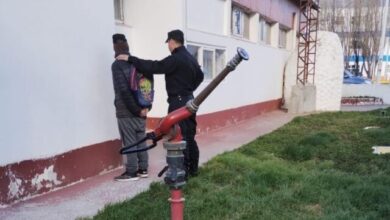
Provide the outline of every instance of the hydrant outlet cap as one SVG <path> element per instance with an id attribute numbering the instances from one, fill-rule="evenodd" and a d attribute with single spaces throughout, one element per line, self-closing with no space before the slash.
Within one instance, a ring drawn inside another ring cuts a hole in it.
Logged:
<path id="1" fill-rule="evenodd" d="M 246 50 L 240 47 L 238 47 L 237 50 L 237 52 L 239 55 L 243 60 L 248 60 L 249 58 L 249 57 L 248 53 L 245 51 Z"/>

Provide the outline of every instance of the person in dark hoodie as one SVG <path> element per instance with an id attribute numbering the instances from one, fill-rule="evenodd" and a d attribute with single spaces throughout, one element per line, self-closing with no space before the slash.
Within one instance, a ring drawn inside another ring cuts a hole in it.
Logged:
<path id="1" fill-rule="evenodd" d="M 180 30 L 174 30 L 169 32 L 166 42 L 171 55 L 159 61 L 144 60 L 128 54 L 124 54 L 117 56 L 117 60 L 128 61 L 128 63 L 132 64 L 141 72 L 147 74 L 165 74 L 166 88 L 168 96 L 168 103 L 169 105 L 168 112 L 171 112 L 181 107 L 185 106 L 188 101 L 194 98 L 193 93 L 203 80 L 204 79 L 204 75 L 197 61 L 187 50 L 184 46 L 184 33 Z M 187 175 L 192 176 L 198 175 L 199 151 L 195 137 L 197 124 L 195 115 L 193 115 L 189 118 L 179 123 L 182 133 L 184 139 L 187 143 L 186 150 L 184 151 L 186 172 Z"/>
<path id="2" fill-rule="evenodd" d="M 115 60 L 111 66 L 115 98 L 114 104 L 116 109 L 116 115 L 118 123 L 119 131 L 123 147 L 134 143 L 145 136 L 145 120 L 149 109 L 140 107 L 131 92 L 129 82 L 131 64 L 125 61 Z M 122 181 L 137 180 L 141 177 L 147 177 L 148 175 L 147 168 L 148 170 L 148 155 L 147 151 L 139 152 L 140 153 L 127 154 L 127 160 L 125 163 L 125 172 L 119 176 L 113 178 L 117 181 Z M 130 55 L 129 48 L 126 38 L 123 34 L 113 34 L 113 46 L 115 53 L 115 58 L 121 54 Z M 144 142 L 136 147 L 141 148 L 146 147 L 146 143 Z"/>

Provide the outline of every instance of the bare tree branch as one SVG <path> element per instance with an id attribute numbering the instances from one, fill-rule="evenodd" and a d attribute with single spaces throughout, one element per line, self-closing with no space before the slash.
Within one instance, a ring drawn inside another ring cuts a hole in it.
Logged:
<path id="1" fill-rule="evenodd" d="M 368 78 L 371 78 L 379 62 L 378 55 L 379 52 L 382 22 L 383 8 L 383 0 L 322 0 L 321 2 L 320 25 L 320 29 L 323 30 L 335 32 L 339 35 L 344 51 L 345 61 L 344 59 L 345 68 L 348 68 L 350 63 L 349 58 L 351 57 L 355 57 L 354 64 L 356 70 L 355 74 L 361 74 L 363 69 L 366 73 Z M 361 62 L 361 58 L 363 60 L 363 64 L 359 69 L 358 67 Z"/>

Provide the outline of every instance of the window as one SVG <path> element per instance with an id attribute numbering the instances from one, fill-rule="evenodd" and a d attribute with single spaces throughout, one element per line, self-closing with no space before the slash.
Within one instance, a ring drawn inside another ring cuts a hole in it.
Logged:
<path id="1" fill-rule="evenodd" d="M 191 55 L 195 57 L 196 60 L 199 60 L 199 51 L 200 47 L 199 46 L 189 45 L 188 44 L 187 49 Z"/>
<path id="2" fill-rule="evenodd" d="M 242 12 L 239 8 L 235 7 L 233 7 L 232 12 L 232 32 L 234 35 L 243 36 L 243 21 L 242 16 L 243 18 Z"/>
<path id="3" fill-rule="evenodd" d="M 118 23 L 119 22 L 123 23 L 124 21 L 123 4 L 123 0 L 114 0 L 114 13 L 115 19 Z"/>
<path id="4" fill-rule="evenodd" d="M 204 50 L 203 53 L 203 69 L 204 75 L 206 79 L 209 79 L 213 78 L 214 72 L 214 68 L 212 67 L 216 66 L 214 64 L 214 51 L 208 50 Z"/>
<path id="5" fill-rule="evenodd" d="M 219 49 L 208 46 L 197 45 L 189 44 L 188 46 L 187 44 L 187 49 L 191 55 L 193 55 L 198 62 L 201 67 L 204 74 L 205 79 L 213 79 L 215 75 L 222 71 L 226 64 L 225 57 L 225 50 L 223 49 Z"/>
<path id="6" fill-rule="evenodd" d="M 287 47 L 287 36 L 288 30 L 284 29 L 279 29 L 279 47 L 282 48 L 286 49 Z"/>
<path id="7" fill-rule="evenodd" d="M 249 36 L 249 14 L 245 13 L 243 10 L 239 8 L 234 6 L 232 9 L 232 31 L 233 35 L 234 35 L 247 38 L 248 40 Z"/>
<path id="8" fill-rule="evenodd" d="M 261 18 L 260 19 L 259 24 L 259 28 L 260 34 L 259 32 L 260 41 L 266 43 L 266 44 L 270 44 L 271 43 L 270 40 L 271 27 L 271 23 L 266 21 L 265 19 Z"/>
<path id="9" fill-rule="evenodd" d="M 225 50 L 217 49 L 215 51 L 216 68 L 216 72 L 217 74 L 221 72 L 225 66 L 226 63 L 225 58 Z"/>

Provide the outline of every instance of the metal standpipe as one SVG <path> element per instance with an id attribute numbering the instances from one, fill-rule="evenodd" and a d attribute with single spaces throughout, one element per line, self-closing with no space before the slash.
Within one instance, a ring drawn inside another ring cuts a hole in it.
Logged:
<path id="1" fill-rule="evenodd" d="M 171 196 L 168 200 L 171 204 L 171 220 L 182 220 L 184 216 L 184 203 L 185 199 L 182 197 L 182 193 L 181 188 L 185 185 L 186 181 L 186 175 L 184 167 L 184 156 L 183 152 L 186 147 L 186 141 L 163 141 L 163 146 L 167 151 L 166 159 L 168 166 L 164 180 L 166 184 L 170 187 L 171 192 Z"/>
<path id="2" fill-rule="evenodd" d="M 166 160 L 168 165 L 157 175 L 161 177 L 165 171 L 166 173 L 164 180 L 171 190 L 171 196 L 169 200 L 171 204 L 171 220 L 182 220 L 184 217 L 184 199 L 182 196 L 182 188 L 186 183 L 186 176 L 184 164 L 184 154 L 183 152 L 186 148 L 186 142 L 182 140 L 181 132 L 178 123 L 190 117 L 195 114 L 202 103 L 230 72 L 234 71 L 236 67 L 240 64 L 242 60 L 249 60 L 249 55 L 243 48 L 237 48 L 237 54 L 231 59 L 223 70 L 192 100 L 191 100 L 184 106 L 170 113 L 162 119 L 157 127 L 153 132 L 149 132 L 144 138 L 131 145 L 125 147 L 120 150 L 120 154 L 127 154 L 150 150 L 156 146 L 158 141 L 166 138 L 163 144 L 164 147 L 167 151 Z M 140 143 L 144 142 L 147 140 L 152 140 L 153 144 L 142 149 L 131 150 Z"/>
<path id="3" fill-rule="evenodd" d="M 167 151 L 166 159 L 168 166 L 164 180 L 167 185 L 171 188 L 177 189 L 185 185 L 186 181 L 185 177 L 186 175 L 184 167 L 184 154 L 183 152 L 186 148 L 186 142 L 184 141 L 174 142 L 168 141 L 163 142 L 163 146 Z"/>

